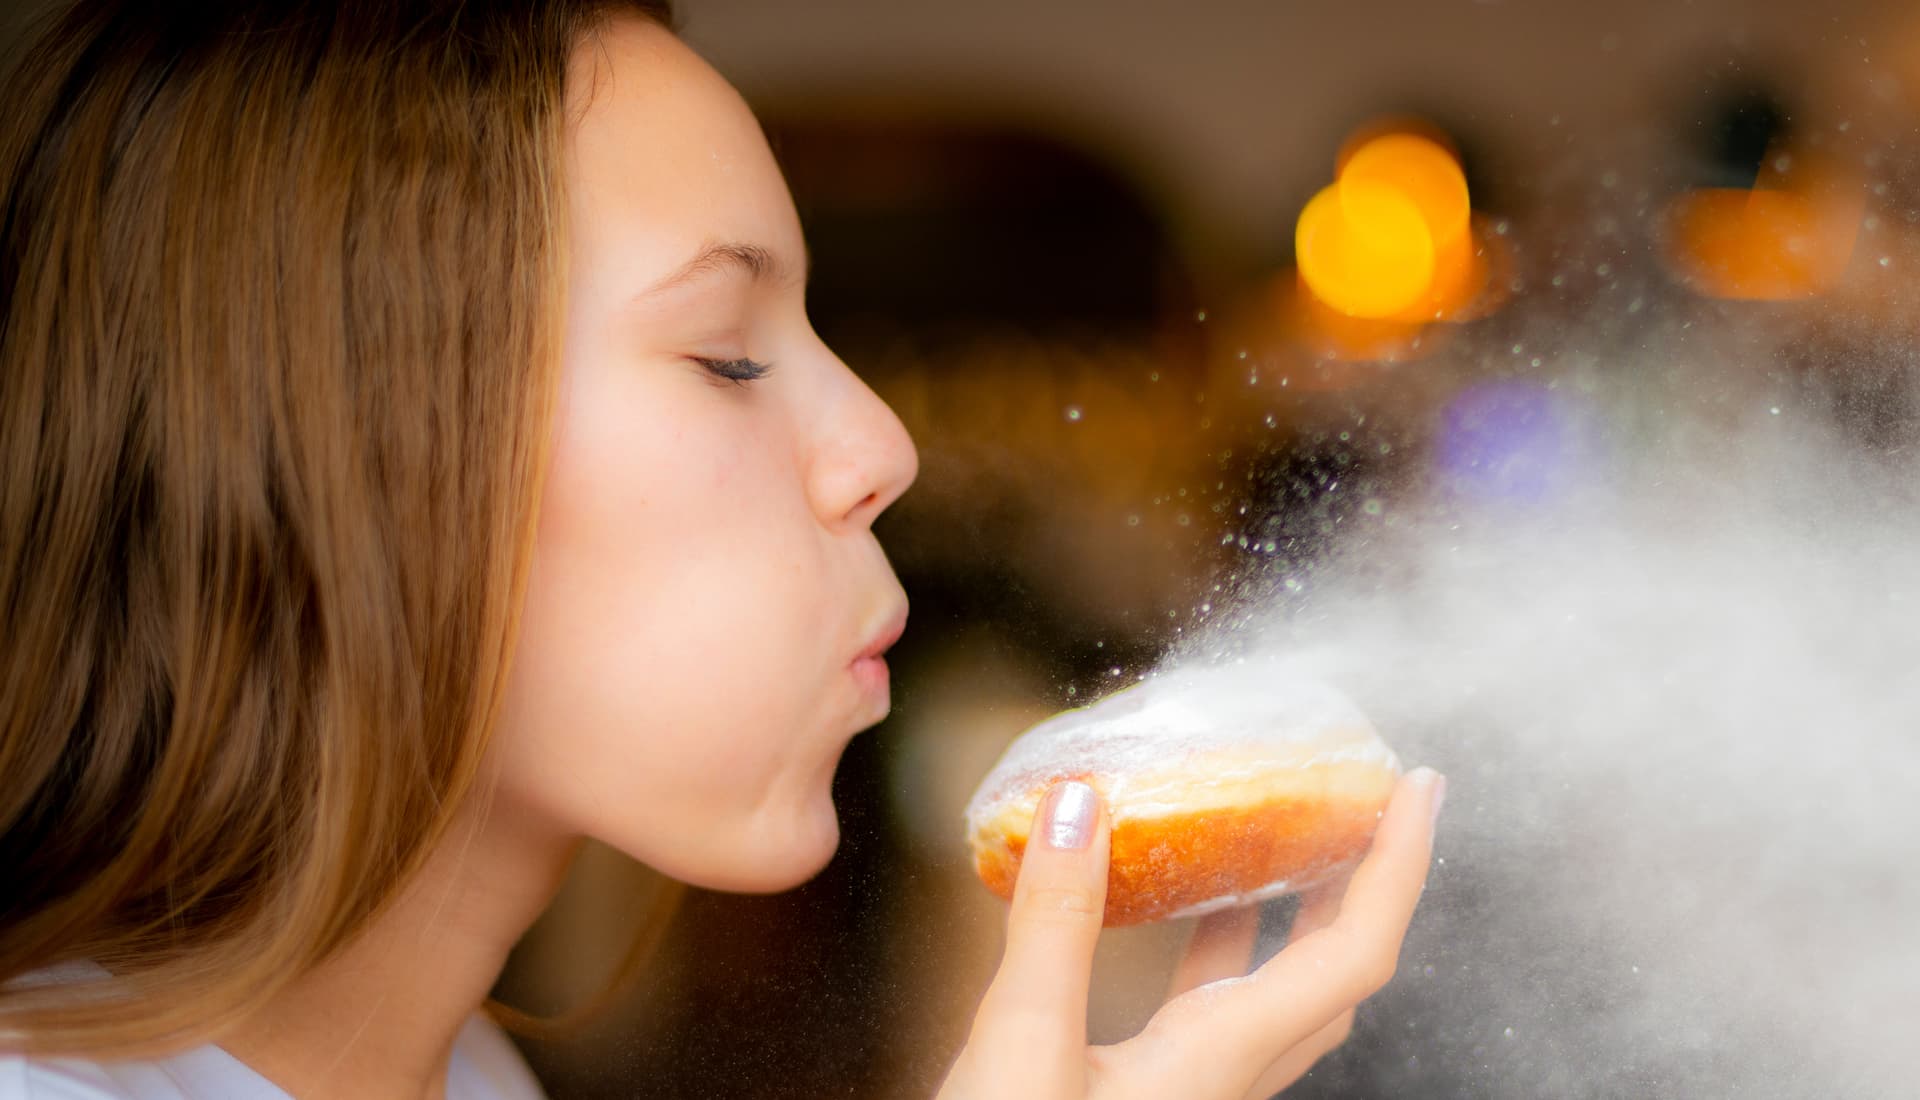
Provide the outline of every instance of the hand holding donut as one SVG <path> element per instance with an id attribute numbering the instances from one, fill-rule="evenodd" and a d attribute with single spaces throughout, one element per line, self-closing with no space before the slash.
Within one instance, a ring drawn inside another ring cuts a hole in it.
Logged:
<path id="1" fill-rule="evenodd" d="M 1256 923 L 1253 910 L 1238 909 L 1202 918 L 1167 1001 L 1139 1035 L 1113 1046 L 1088 1046 L 1086 1038 L 1087 1003 L 1094 950 L 1105 912 L 1110 825 L 1094 788 L 1079 782 L 1055 783 L 1039 806 L 1014 888 L 1003 961 L 981 1004 L 968 1040 L 939 1092 L 942 1100 L 1194 1097 L 1198 1100 L 1263 1099 L 1294 1081 L 1347 1036 L 1356 1004 L 1384 985 L 1394 972 L 1402 939 L 1424 885 L 1445 780 L 1423 767 L 1398 780 L 1367 854 L 1343 888 L 1308 893 L 1287 947 L 1253 973 L 1242 976 L 1250 960 Z"/>

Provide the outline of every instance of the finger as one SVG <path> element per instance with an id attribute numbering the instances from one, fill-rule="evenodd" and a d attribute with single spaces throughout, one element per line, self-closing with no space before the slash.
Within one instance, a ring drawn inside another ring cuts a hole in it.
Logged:
<path id="1" fill-rule="evenodd" d="M 1389 949 L 1388 963 L 1397 960 L 1399 946 L 1422 893 L 1431 862 L 1434 827 L 1445 795 L 1445 779 L 1430 768 L 1421 768 L 1402 778 L 1377 830 L 1368 856 L 1356 867 L 1340 899 L 1337 913 L 1329 924 L 1301 941 L 1340 932 L 1361 943 Z"/>
<path id="2" fill-rule="evenodd" d="M 1165 1004 L 1149 1026 L 1154 1042 L 1177 1049 L 1176 1061 L 1218 1075 L 1217 1086 L 1238 1093 L 1253 1085 L 1278 1059 L 1322 1030 L 1391 978 L 1403 936 L 1421 892 L 1431 854 L 1432 830 L 1444 784 L 1437 774 L 1423 767 L 1401 779 L 1380 822 L 1367 857 L 1355 871 L 1332 923 L 1302 936 L 1245 980 L 1203 986 Z"/>
<path id="3" fill-rule="evenodd" d="M 1323 1057 L 1343 1044 L 1351 1033 L 1356 1012 L 1349 1008 L 1333 1021 L 1296 1046 L 1272 1065 L 1246 1094 L 1247 1100 L 1267 1100 L 1297 1082 Z"/>
<path id="4" fill-rule="evenodd" d="M 1069 780 L 1051 788 L 1037 811 L 1018 874 L 1008 921 L 1006 951 L 976 1017 L 975 1036 L 984 1031 L 1011 1042 L 1055 1051 L 1070 1048 L 1076 1061 L 1084 1058 L 1087 1005 L 1094 948 L 1103 923 L 1108 859 L 1108 823 L 1097 793 L 1085 783 Z"/>
<path id="5" fill-rule="evenodd" d="M 1223 978 L 1243 976 L 1249 970 L 1259 926 L 1259 910 L 1257 906 L 1246 906 L 1203 916 L 1196 924 L 1188 947 L 1175 969 L 1169 988 L 1168 998 L 1176 997 L 1201 985 Z"/>
<path id="6" fill-rule="evenodd" d="M 1247 1093 L 1248 1100 L 1265 1100 L 1295 1083 L 1325 1055 L 1343 1043 L 1351 1032 L 1355 1011 L 1349 1009 L 1284 1055 L 1265 1071 L 1258 1082 Z M 1294 917 L 1287 931 L 1287 942 L 1294 943 L 1331 924 L 1338 914 L 1342 898 L 1351 879 L 1351 873 L 1344 873 L 1303 891 Z"/>

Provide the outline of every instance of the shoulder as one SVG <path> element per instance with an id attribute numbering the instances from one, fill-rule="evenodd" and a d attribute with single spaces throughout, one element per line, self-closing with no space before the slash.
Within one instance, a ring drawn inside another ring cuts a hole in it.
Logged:
<path id="1" fill-rule="evenodd" d="M 545 1100 L 545 1093 L 518 1050 L 497 1023 L 483 1012 L 470 1018 L 457 1039 L 449 1072 L 447 1095 L 450 1100 Z"/>
<path id="2" fill-rule="evenodd" d="M 159 1061 L 123 1061 L 101 1062 L 69 1058 L 37 1058 L 0 1054 L 0 1100 L 288 1100 L 285 1093 L 215 1046 L 205 1046 Z M 545 1094 L 519 1052 L 496 1023 L 478 1013 L 464 1027 L 455 1046 L 446 1089 L 449 1100 L 545 1100 Z"/>
<path id="3" fill-rule="evenodd" d="M 179 1092 L 134 1092 L 104 1065 L 85 1059 L 36 1057 L 0 1052 L 0 1100 L 148 1100 L 149 1096 L 172 1100 Z M 6 982 L 7 990 L 90 979 L 106 972 L 88 961 L 71 961 L 36 970 Z"/>
<path id="4" fill-rule="evenodd" d="M 38 1058 L 0 1054 L 0 1100 L 270 1100 L 289 1100 L 284 1092 L 215 1046 L 202 1046 L 162 1060 L 122 1060 L 100 1062 L 75 1058 Z"/>
<path id="5" fill-rule="evenodd" d="M 135 1091 L 98 1063 L 76 1059 L 44 1059 L 0 1054 L 0 1100 L 176 1100 L 181 1093 L 163 1080 L 165 1091 Z M 133 1067 L 137 1077 L 139 1067 Z"/>
<path id="6" fill-rule="evenodd" d="M 289 1100 L 286 1093 L 217 1046 L 206 1044 L 158 1059 L 103 1060 L 25 1056 L 0 1052 L 0 1100 Z M 77 960 L 50 966 L 8 981 L 8 988 L 82 981 L 108 974 L 91 961 Z"/>

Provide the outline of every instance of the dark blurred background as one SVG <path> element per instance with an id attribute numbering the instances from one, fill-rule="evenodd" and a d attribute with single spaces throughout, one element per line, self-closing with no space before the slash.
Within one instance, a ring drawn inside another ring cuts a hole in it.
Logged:
<path id="1" fill-rule="evenodd" d="M 623 858 L 593 847 L 501 982 L 504 1000 L 546 1014 L 592 999 L 651 913 L 667 922 L 638 983 L 590 1023 L 526 1048 L 555 1098 L 929 1096 L 961 1042 L 997 959 L 1004 908 L 972 877 L 960 808 L 1007 741 L 1035 720 L 1129 682 L 1197 633 L 1227 631 L 1343 538 L 1362 537 L 1457 453 L 1460 399 L 1477 394 L 1482 411 L 1549 379 L 1575 330 L 1586 371 L 1642 370 L 1647 388 L 1714 401 L 1792 391 L 1867 456 L 1920 446 L 1910 335 L 1920 317 L 1907 271 L 1920 256 L 1920 12 L 1897 0 L 1186 0 L 808 0 L 681 0 L 683 32 L 753 103 L 787 172 L 815 257 L 810 309 L 819 331 L 898 411 L 919 443 L 924 473 L 879 528 L 915 608 L 894 664 L 895 714 L 851 745 L 835 783 L 844 841 L 830 868 L 803 888 L 771 898 L 679 892 Z M 1711 1033 L 1662 1037 L 1600 1077 L 1527 1077 L 1553 1058 L 1513 1056 L 1514 1021 L 1444 979 L 1452 971 L 1502 964 L 1523 985 L 1537 976 L 1474 932 L 1476 915 L 1530 900 L 1458 866 L 1436 880 L 1407 943 L 1400 980 L 1362 1007 L 1353 1039 L 1287 1094 L 1295 1097 L 1720 1096 L 1730 1054 Z M 1475 210 L 1476 292 L 1457 316 L 1436 324 L 1343 324 L 1305 298 L 1293 265 L 1296 218 L 1333 174 L 1342 143 L 1384 117 L 1436 136 L 1458 156 Z M 1178 923 L 1107 933 L 1098 962 L 1091 1028 L 1096 1041 L 1128 1036 L 1152 1013 L 1188 929 Z M 1688 195 L 1760 186 L 1841 198 L 1789 232 L 1767 221 L 1687 228 Z M 1660 376 L 1646 352 L 1652 334 L 1709 333 L 1750 358 L 1708 380 Z M 1614 991 L 1598 983 L 1539 994 L 1561 1043 Z M 1834 253 L 1832 271 L 1781 275 L 1774 252 Z M 1264 914 L 1274 947 L 1289 917 L 1284 901 Z M 1820 180 L 1782 167 L 1792 158 L 1829 166 Z M 23 9 L 0 3 L 0 37 Z M 1482 485 L 1523 497 L 1538 485 Z"/>
<path id="2" fill-rule="evenodd" d="M 915 609 L 895 657 L 895 715 L 851 746 L 836 783 L 845 841 L 830 869 L 802 889 L 773 898 L 686 894 L 637 989 L 573 1039 L 531 1045 L 555 1097 L 929 1096 L 958 1047 L 997 957 L 1002 907 L 973 880 L 961 837 L 960 806 L 1008 739 L 1037 718 L 1132 680 L 1170 647 L 1252 605 L 1430 471 L 1449 402 L 1472 386 L 1539 374 L 1538 333 L 1609 316 L 1587 348 L 1600 360 L 1650 326 L 1769 332 L 1753 386 L 1799 377 L 1865 449 L 1910 444 L 1915 414 L 1870 373 L 1814 375 L 1812 364 L 1876 347 L 1912 326 L 1902 266 L 1914 257 L 1913 122 L 1920 107 L 1920 24 L 1894 2 L 1401 0 L 1274 3 L 1257 0 L 984 0 L 966 5 L 878 0 L 685 0 L 684 33 L 754 104 L 786 169 L 816 258 L 810 306 L 819 331 L 900 413 L 920 445 L 925 473 L 880 527 Z M 1418 119 L 1455 149 L 1471 189 L 1484 281 L 1471 311 L 1450 323 L 1349 332 L 1305 314 L 1292 264 L 1295 221 L 1351 133 L 1384 116 Z M 1779 291 L 1689 276 L 1689 266 L 1763 261 L 1690 256 L 1673 231 L 1675 202 L 1698 188 L 1754 188 L 1783 150 L 1821 152 L 1862 200 L 1834 275 Z M 1508 1077 L 1495 1022 L 1404 978 L 1363 1009 L 1354 1038 L 1289 1096 L 1469 1097 Z M 662 889 L 642 870 L 593 851 L 502 987 L 512 1002 L 552 1010 L 595 990 Z M 1176 925 L 1109 933 L 1096 979 L 1094 1038 L 1123 1038 L 1149 1015 L 1187 930 Z M 1695 1046 L 1564 1094 L 1715 1095 L 1713 1051 Z M 1402 974 L 1473 961 L 1416 922 Z M 1469 872 L 1446 881 L 1452 912 L 1491 903 Z"/>
<path id="3" fill-rule="evenodd" d="M 578 1038 L 531 1048 L 556 1096 L 926 1096 L 958 1047 L 996 959 L 1002 907 L 972 880 L 959 808 L 1005 742 L 1035 719 L 1132 679 L 1183 637 L 1251 604 L 1426 472 L 1447 401 L 1478 381 L 1522 380 L 1542 363 L 1522 346 L 1543 328 L 1607 317 L 1598 346 L 1631 346 L 1645 324 L 1767 328 L 1765 383 L 1910 325 L 1901 264 L 1911 257 L 1913 120 L 1920 108 L 1920 25 L 1893 2 L 1369 0 L 1330 2 L 1059 0 L 929 4 L 891 0 L 686 0 L 683 33 L 753 101 L 787 172 L 815 255 L 810 306 L 821 333 L 899 412 L 922 448 L 923 478 L 880 527 L 915 609 L 895 663 L 894 718 L 853 742 L 836 785 L 846 841 L 825 875 L 781 898 L 686 895 L 636 992 Z M 1332 175 L 1339 144 L 1378 117 L 1415 117 L 1453 146 L 1470 184 L 1487 283 L 1470 318 L 1354 339 L 1301 321 L 1292 262 L 1295 217 Z M 1693 280 L 1662 226 L 1692 188 L 1752 188 L 1785 148 L 1824 150 L 1867 203 L 1842 272 L 1814 287 L 1756 296 Z M 1433 1013 L 1427 986 L 1403 981 L 1363 1007 L 1354 1039 L 1291 1093 L 1295 1096 L 1474 1096 L 1504 1073 L 1497 1030 L 1469 1036 L 1470 1003 Z M 523 1004 L 557 1006 L 594 988 L 658 885 L 611 856 L 593 854 L 506 984 Z M 1100 958 L 1093 1037 L 1119 1040 L 1148 1017 L 1187 929 L 1173 925 L 1109 933 Z M 1913 405 L 1883 398 L 1888 376 L 1869 371 L 1823 379 L 1836 423 L 1867 447 L 1911 442 Z M 1713 1053 L 1691 1050 L 1568 1094 L 1715 1094 Z M 1416 922 L 1406 964 L 1430 975 L 1447 951 Z M 1484 904 L 1470 875 L 1450 882 L 1453 911 Z"/>

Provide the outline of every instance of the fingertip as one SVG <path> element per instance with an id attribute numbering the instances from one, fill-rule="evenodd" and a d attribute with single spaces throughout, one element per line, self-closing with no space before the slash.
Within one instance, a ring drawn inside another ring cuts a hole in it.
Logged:
<path id="1" fill-rule="evenodd" d="M 1104 812 L 1098 792 L 1088 783 L 1078 780 L 1065 780 L 1051 785 L 1038 807 L 1032 834 L 1046 847 L 1060 851 L 1081 851 L 1089 848 L 1103 822 Z"/>
<path id="2" fill-rule="evenodd" d="M 1432 767 L 1423 765 L 1405 774 L 1397 786 L 1388 807 L 1388 814 L 1408 813 L 1426 822 L 1429 834 L 1435 829 L 1446 797 L 1448 782 L 1445 776 Z M 1403 809 L 1403 804 L 1410 800 L 1425 810 L 1420 813 L 1410 807 Z"/>
<path id="3" fill-rule="evenodd" d="M 1369 851 L 1354 872 L 1339 906 L 1336 922 L 1370 925 L 1377 935 L 1389 937 L 1397 944 L 1423 891 L 1432 862 L 1433 828 L 1445 787 L 1445 779 L 1433 768 L 1420 767 L 1402 777 L 1388 805 Z"/>
<path id="4" fill-rule="evenodd" d="M 1421 765 L 1405 773 L 1402 778 L 1403 782 L 1424 790 L 1430 790 L 1444 783 L 1444 776 L 1430 765 Z"/>
<path id="5" fill-rule="evenodd" d="M 1089 904 L 1099 911 L 1104 909 L 1109 827 L 1105 810 L 1097 790 L 1081 780 L 1064 780 L 1053 784 L 1041 798 L 1016 878 L 1011 919 L 1082 915 Z"/>

